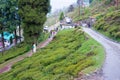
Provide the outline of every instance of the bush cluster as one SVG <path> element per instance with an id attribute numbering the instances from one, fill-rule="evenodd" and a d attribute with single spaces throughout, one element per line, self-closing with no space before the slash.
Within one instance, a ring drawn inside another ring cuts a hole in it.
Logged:
<path id="1" fill-rule="evenodd" d="M 119 35 L 120 31 L 120 11 L 113 11 L 115 12 L 110 12 L 103 15 L 103 14 L 98 16 L 97 19 L 97 21 L 95 25 L 94 24 L 95 29 L 101 32 L 109 37 L 114 39 L 118 41 L 120 41 L 120 33 Z"/>
<path id="2" fill-rule="evenodd" d="M 92 39 L 90 37 L 87 41 L 85 38 L 86 34 L 83 33 L 76 30 L 70 29 L 72 30 L 64 30 L 58 33 L 55 39 L 47 46 L 45 48 L 41 49 L 35 54 L 31 57 L 24 60 L 18 63 L 13 66 L 11 71 L 7 73 L 0 75 L 0 80 L 71 80 L 78 75 L 78 73 L 92 66 L 94 66 L 97 64 L 97 60 L 94 57 L 102 53 L 99 52 L 99 47 L 100 45 Z M 93 46 L 97 46 L 98 47 L 93 47 Z M 100 59 L 102 58 L 97 57 Z"/>

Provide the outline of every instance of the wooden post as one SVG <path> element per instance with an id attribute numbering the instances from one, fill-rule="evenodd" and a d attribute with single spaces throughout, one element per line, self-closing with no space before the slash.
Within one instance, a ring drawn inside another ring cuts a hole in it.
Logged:
<path id="1" fill-rule="evenodd" d="M 117 10 L 118 8 L 118 4 L 119 4 L 118 0 L 116 0 Z"/>
<path id="2" fill-rule="evenodd" d="M 21 41 L 21 28 L 19 24 L 19 31 L 20 43 Z"/>
<path id="3" fill-rule="evenodd" d="M 79 6 L 79 11 L 78 9 L 79 13 L 79 17 L 80 15 L 80 3 Z"/>
<path id="4" fill-rule="evenodd" d="M 17 39 L 16 28 L 14 32 L 15 32 L 15 46 L 17 43 Z"/>
<path id="5" fill-rule="evenodd" d="M 2 54 L 2 56 L 5 49 L 4 38 L 4 32 L 2 32 L 1 36 L 2 34 L 2 48 L 3 46 Z"/>
<path id="6" fill-rule="evenodd" d="M 79 17 L 80 16 L 80 12 L 81 0 L 77 0 L 77 4 L 79 5 L 79 11 L 78 9 L 79 13 Z"/>

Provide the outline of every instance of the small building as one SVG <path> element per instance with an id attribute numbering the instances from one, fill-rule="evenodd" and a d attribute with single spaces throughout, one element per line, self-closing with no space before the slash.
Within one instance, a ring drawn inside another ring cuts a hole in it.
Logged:
<path id="1" fill-rule="evenodd" d="M 5 46 L 7 46 L 11 44 L 13 39 L 14 39 L 14 34 L 10 33 L 6 31 L 4 33 L 3 31 L 4 39 Z M 2 35 L 0 33 L 0 38 L 2 38 Z M 0 40 L 0 42 L 1 42 L 1 41 Z"/>

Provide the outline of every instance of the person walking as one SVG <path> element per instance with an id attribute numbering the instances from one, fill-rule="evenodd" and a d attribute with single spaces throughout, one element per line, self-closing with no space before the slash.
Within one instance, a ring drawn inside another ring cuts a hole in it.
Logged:
<path id="1" fill-rule="evenodd" d="M 52 38 L 52 30 L 50 30 L 49 38 Z"/>
<path id="2" fill-rule="evenodd" d="M 36 45 L 37 44 L 33 43 L 32 48 L 33 53 L 36 53 Z"/>

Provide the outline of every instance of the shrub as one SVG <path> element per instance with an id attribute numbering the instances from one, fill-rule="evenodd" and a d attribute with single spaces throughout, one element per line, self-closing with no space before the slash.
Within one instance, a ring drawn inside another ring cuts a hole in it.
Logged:
<path id="1" fill-rule="evenodd" d="M 31 49 L 28 49 L 28 45 L 24 44 L 26 43 L 22 43 L 20 44 L 15 47 L 14 47 L 7 51 L 5 51 L 3 57 L 1 54 L 0 57 L 0 64 L 4 63 L 4 62 L 14 58 L 25 53 L 29 51 Z"/>
<path id="2" fill-rule="evenodd" d="M 115 35 L 116 38 L 120 38 L 120 32 L 117 32 Z"/>
<path id="3" fill-rule="evenodd" d="M 64 30 L 58 33 L 58 34 L 56 37 L 49 45 L 44 48 L 39 50 L 39 52 L 38 52 L 31 57 L 29 58 L 27 58 L 22 61 L 21 61 L 13 66 L 12 68 L 14 68 L 8 73 L 6 73 L 2 75 L 0 75 L 0 79 L 3 80 L 7 80 L 8 79 L 11 80 L 19 80 L 17 79 L 24 80 L 40 80 L 38 79 L 45 80 L 69 80 L 73 79 L 73 77 L 77 76 L 77 74 L 83 70 L 84 70 L 88 67 L 96 66 L 97 65 L 94 60 L 98 61 L 97 60 L 93 58 L 97 55 L 100 54 L 98 50 L 99 50 L 98 47 L 94 47 L 93 51 L 92 49 L 91 51 L 91 46 L 98 46 L 100 45 L 88 36 L 89 38 L 90 39 L 86 40 L 85 41 L 84 36 L 87 34 L 83 35 L 82 33 L 78 32 L 74 32 L 74 29 L 69 29 L 71 30 Z M 6 79 L 6 76 L 8 78 Z M 99 55 L 98 58 L 100 57 Z M 101 65 L 100 63 L 99 65 Z"/>

